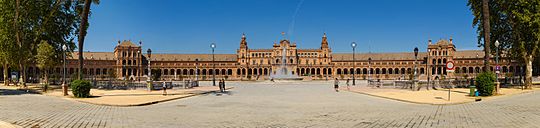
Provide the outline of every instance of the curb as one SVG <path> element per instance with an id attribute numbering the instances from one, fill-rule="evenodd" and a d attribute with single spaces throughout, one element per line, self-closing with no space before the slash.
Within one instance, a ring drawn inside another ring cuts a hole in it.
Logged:
<path id="1" fill-rule="evenodd" d="M 218 92 L 218 90 L 214 90 L 216 91 L 209 91 L 198 93 L 187 93 L 187 95 L 185 96 L 181 96 L 179 97 L 166 99 L 154 101 L 143 103 L 135 104 L 119 105 L 107 104 L 95 103 L 84 101 L 77 100 L 70 98 L 63 98 L 66 99 L 71 100 L 84 103 L 97 105 L 106 106 L 123 107 L 128 107 L 145 106 L 160 103 L 175 100 L 180 99 L 187 98 L 195 96 Z M 230 87 L 226 90 L 232 89 L 235 87 Z"/>
<path id="2" fill-rule="evenodd" d="M 444 103 L 440 104 L 436 103 L 431 103 L 419 102 L 406 100 L 394 98 L 382 96 L 371 94 L 362 92 L 348 91 L 350 92 L 362 94 L 375 97 L 387 99 L 399 101 L 404 102 L 416 104 L 434 105 L 454 105 L 470 103 L 475 102 L 479 99 L 482 100 L 482 98 L 478 98 L 472 101 L 459 102 L 455 103 Z"/>

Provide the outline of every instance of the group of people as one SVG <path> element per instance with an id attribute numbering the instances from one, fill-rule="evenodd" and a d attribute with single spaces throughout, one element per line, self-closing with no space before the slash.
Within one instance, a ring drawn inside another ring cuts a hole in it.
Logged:
<path id="1" fill-rule="evenodd" d="M 335 78 L 334 84 L 334 88 L 336 92 L 339 92 L 339 82 L 338 78 Z M 347 90 L 350 90 L 349 85 L 350 87 L 349 81 L 350 83 L 350 79 L 346 79 L 348 80 L 346 82 Z"/>
<path id="2" fill-rule="evenodd" d="M 226 88 L 225 87 L 225 80 L 223 79 L 222 78 L 219 82 L 220 93 L 221 92 L 225 92 Z"/>

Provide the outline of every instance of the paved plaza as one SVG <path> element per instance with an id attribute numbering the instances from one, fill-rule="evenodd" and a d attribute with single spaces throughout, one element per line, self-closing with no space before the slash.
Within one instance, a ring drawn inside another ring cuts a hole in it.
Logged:
<path id="1" fill-rule="evenodd" d="M 457 105 L 426 105 L 409 103 L 374 97 L 346 91 L 336 92 L 332 89 L 331 82 L 298 82 L 282 83 L 260 82 L 228 82 L 235 88 L 225 93 L 213 93 L 146 106 L 134 107 L 120 107 L 95 105 L 54 97 L 26 93 L 17 91 L 1 90 L 0 103 L 0 120 L 25 127 L 181 127 L 271 127 L 275 128 L 290 127 L 540 127 L 540 101 L 540 94 L 535 92 L 499 98 L 491 100 Z"/>

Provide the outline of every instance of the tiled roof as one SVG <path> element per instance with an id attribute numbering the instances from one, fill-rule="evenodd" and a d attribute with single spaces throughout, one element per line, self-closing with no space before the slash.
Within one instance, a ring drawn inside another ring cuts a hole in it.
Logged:
<path id="1" fill-rule="evenodd" d="M 121 46 L 128 46 L 135 47 L 139 47 L 139 46 L 134 44 L 129 40 L 125 40 L 123 41 L 118 45 Z"/>
<path id="2" fill-rule="evenodd" d="M 454 54 L 454 58 L 477 58 L 476 54 L 477 56 L 478 54 L 478 58 L 483 58 L 485 54 L 484 53 L 482 50 L 464 50 L 462 51 L 458 51 Z"/>
<path id="3" fill-rule="evenodd" d="M 84 52 L 84 54 L 83 55 L 86 60 L 115 60 L 114 53 L 112 52 Z M 69 55 L 67 58 L 70 59 L 78 59 L 79 52 L 73 52 L 70 57 Z"/>
<path id="4" fill-rule="evenodd" d="M 152 54 L 151 56 L 151 60 L 154 61 L 194 61 L 197 59 L 200 61 L 212 61 L 212 54 Z M 237 55 L 235 54 L 215 54 L 215 61 L 237 61 Z M 147 56 L 146 53 L 145 56 Z"/>
<path id="5" fill-rule="evenodd" d="M 380 60 L 414 60 L 414 53 L 412 52 L 405 52 L 401 53 L 361 53 L 355 54 L 355 59 L 358 61 L 366 61 L 371 57 L 373 61 Z M 334 53 L 332 56 L 332 61 L 344 61 L 351 60 L 353 59 L 353 55 L 350 53 Z M 426 56 L 426 53 L 424 52 L 419 52 L 418 55 L 418 60 L 424 59 L 422 58 Z"/>

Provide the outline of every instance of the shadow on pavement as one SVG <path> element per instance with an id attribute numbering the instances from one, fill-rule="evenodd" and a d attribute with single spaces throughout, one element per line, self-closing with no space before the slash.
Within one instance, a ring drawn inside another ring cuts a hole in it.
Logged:
<path id="1" fill-rule="evenodd" d="M 18 89 L 20 90 L 6 89 L 0 89 L 0 95 L 17 95 L 32 94 L 39 94 L 39 93 L 31 91 L 32 90 Z"/>
<path id="2" fill-rule="evenodd" d="M 233 95 L 233 92 L 231 91 L 227 91 L 221 92 L 218 91 L 211 93 L 217 96 L 228 95 Z"/>

